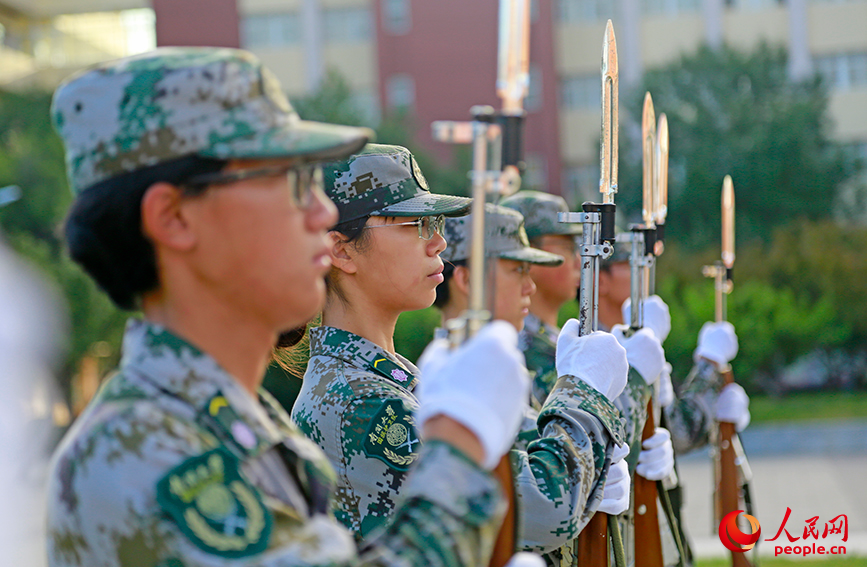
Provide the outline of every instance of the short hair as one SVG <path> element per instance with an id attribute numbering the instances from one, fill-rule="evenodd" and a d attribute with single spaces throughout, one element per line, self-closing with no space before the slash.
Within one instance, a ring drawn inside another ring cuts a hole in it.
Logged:
<path id="1" fill-rule="evenodd" d="M 466 266 L 466 262 L 465 258 L 460 260 L 448 261 L 444 263 L 443 274 L 444 280 L 436 288 L 436 297 L 434 304 L 437 308 L 442 309 L 450 302 L 450 292 L 449 283 L 454 274 L 455 268 L 459 266 Z"/>
<path id="2" fill-rule="evenodd" d="M 133 310 L 139 308 L 141 295 L 158 287 L 159 281 L 154 247 L 144 234 L 141 225 L 141 202 L 148 188 L 159 181 L 179 185 L 194 175 L 217 172 L 224 168 L 228 161 L 191 155 L 117 176 L 96 184 L 80 193 L 74 201 L 65 223 L 64 230 L 70 257 L 84 269 L 121 309 Z"/>

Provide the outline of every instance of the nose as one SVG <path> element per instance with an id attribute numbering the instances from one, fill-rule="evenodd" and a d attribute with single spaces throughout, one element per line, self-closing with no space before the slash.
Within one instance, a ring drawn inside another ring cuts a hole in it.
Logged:
<path id="1" fill-rule="evenodd" d="M 447 242 L 443 236 L 439 232 L 435 231 L 434 234 L 428 243 L 428 250 L 431 255 L 438 255 L 444 251 L 447 246 Z"/>
<path id="2" fill-rule="evenodd" d="M 522 295 L 526 296 L 530 296 L 535 293 L 537 288 L 535 283 L 530 275 L 526 274 L 524 277 L 524 281 L 522 287 Z"/>
<path id="3" fill-rule="evenodd" d="M 311 195 L 311 200 L 310 204 L 305 210 L 305 225 L 308 230 L 312 232 L 321 231 L 326 231 L 336 224 L 338 220 L 338 212 L 335 206 L 325 193 L 319 190 L 314 190 Z"/>

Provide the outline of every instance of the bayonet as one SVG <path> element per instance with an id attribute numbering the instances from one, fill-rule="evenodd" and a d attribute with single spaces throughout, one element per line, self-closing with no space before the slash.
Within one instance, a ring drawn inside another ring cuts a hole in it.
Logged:
<path id="1" fill-rule="evenodd" d="M 619 78 L 616 39 L 611 20 L 608 20 L 603 40 L 602 64 L 601 68 L 602 80 L 602 140 L 600 146 L 600 191 L 603 195 L 603 203 L 608 204 L 614 202 L 614 194 L 618 192 L 619 126 Z"/>
<path id="2" fill-rule="evenodd" d="M 598 330 L 598 281 L 600 260 L 611 256 L 615 239 L 614 227 L 615 213 L 614 195 L 618 189 L 618 72 L 616 40 L 612 23 L 609 19 L 604 33 L 601 72 L 601 105 L 602 109 L 600 155 L 600 180 L 599 187 L 602 194 L 602 203 L 585 202 L 582 206 L 583 212 L 559 213 L 559 222 L 583 223 L 582 243 L 580 248 L 581 268 L 579 322 L 579 334 L 583 336 Z M 625 561 L 616 518 L 596 512 L 572 545 L 560 549 L 565 559 L 571 555 L 572 563 L 586 567 L 607 567 L 609 562 L 608 531 L 611 530 L 615 558 L 619 565 Z"/>

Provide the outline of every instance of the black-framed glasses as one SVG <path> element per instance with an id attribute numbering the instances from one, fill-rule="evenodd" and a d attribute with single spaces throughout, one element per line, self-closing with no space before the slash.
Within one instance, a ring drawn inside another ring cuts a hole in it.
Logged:
<path id="1" fill-rule="evenodd" d="M 445 227 L 445 215 L 436 215 L 434 216 L 423 216 L 414 221 L 398 223 L 366 226 L 364 228 L 392 227 L 397 226 L 417 226 L 419 238 L 425 240 L 429 240 L 433 238 L 434 233 L 438 233 L 442 235 Z"/>
<path id="2" fill-rule="evenodd" d="M 309 165 L 278 166 L 217 172 L 193 176 L 181 184 L 182 188 L 193 193 L 200 193 L 206 188 L 213 185 L 224 185 L 255 178 L 286 176 L 291 196 L 296 206 L 304 210 L 311 204 L 314 191 L 323 191 L 323 177 L 321 165 L 315 164 L 307 164 Z"/>

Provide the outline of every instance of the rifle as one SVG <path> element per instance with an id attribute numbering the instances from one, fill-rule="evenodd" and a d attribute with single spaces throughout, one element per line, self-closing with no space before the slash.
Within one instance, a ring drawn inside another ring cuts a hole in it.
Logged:
<path id="1" fill-rule="evenodd" d="M 489 194 L 493 194 L 495 199 L 516 192 L 520 186 L 523 148 L 522 129 L 524 119 L 523 100 L 529 91 L 529 41 L 530 9 L 529 0 L 500 0 L 499 22 L 497 91 L 502 100 L 502 111 L 496 112 L 490 106 L 475 106 L 470 110 L 474 120 L 468 122 L 437 121 L 432 124 L 433 138 L 439 141 L 454 143 L 471 143 L 473 149 L 471 238 L 469 264 L 470 275 L 468 309 L 460 317 L 446 322 L 450 341 L 455 346 L 476 333 L 491 317 L 492 310 L 487 309 L 489 300 L 493 298 L 494 277 L 485 278 L 486 272 L 492 275 L 496 273 L 487 263 L 485 251 L 485 206 Z M 489 566 L 503 567 L 517 550 L 518 515 L 514 483 L 509 456 L 505 455 L 493 471 L 506 494 L 509 506 L 496 540 Z"/>
<path id="2" fill-rule="evenodd" d="M 647 92 L 645 98 L 642 120 L 643 189 L 642 215 L 644 223 L 630 226 L 630 232 L 623 235 L 619 240 L 631 242 L 632 249 L 630 257 L 631 275 L 631 293 L 630 334 L 643 327 L 643 312 L 640 306 L 646 298 L 655 293 L 656 259 L 664 250 L 664 225 L 667 214 L 668 140 L 667 118 L 664 113 L 660 115 L 657 128 L 651 95 Z M 641 549 L 641 554 L 636 552 L 635 567 L 661 567 L 664 563 L 657 504 L 657 498 L 662 506 L 679 554 L 679 564 L 685 560 L 679 525 L 667 491 L 661 481 L 651 481 L 635 474 L 633 482 L 635 549 Z M 642 433 L 642 442 L 655 433 L 657 413 L 660 423 L 664 423 L 664 416 L 656 407 L 653 396 L 647 406 L 647 417 Z"/>
<path id="3" fill-rule="evenodd" d="M 740 509 L 741 490 L 747 505 L 747 512 L 751 514 L 750 505 L 749 482 L 751 475 L 747 461 L 733 423 L 720 422 L 715 453 L 715 507 L 718 523 L 728 513 Z M 733 290 L 732 271 L 735 258 L 734 195 L 733 184 L 730 176 L 726 175 L 723 182 L 721 202 L 722 220 L 722 242 L 721 259 L 711 266 L 704 266 L 702 272 L 705 277 L 713 277 L 715 281 L 715 319 L 718 323 L 727 319 L 727 295 Z M 732 552 L 732 567 L 753 567 L 744 552 Z M 724 384 L 734 383 L 732 368 L 728 366 L 720 370 Z"/>
<path id="4" fill-rule="evenodd" d="M 583 212 L 559 213 L 559 222 L 583 223 L 583 232 L 580 253 L 582 260 L 580 291 L 579 334 L 583 336 L 598 330 L 598 281 L 600 260 L 611 256 L 615 239 L 614 225 L 615 213 L 614 195 L 617 191 L 618 163 L 618 96 L 619 90 L 616 40 L 611 20 L 608 20 L 604 37 L 601 69 L 602 85 L 602 138 L 600 146 L 600 191 L 603 195 L 603 203 L 584 202 L 582 206 Z M 621 566 L 625 561 L 619 530 L 616 519 L 605 514 L 596 512 L 573 543 L 560 548 L 565 559 L 574 561 L 583 567 L 609 567 L 608 531 L 611 530 L 616 563 Z"/>
<path id="5" fill-rule="evenodd" d="M 657 172 L 659 167 L 658 144 L 656 132 L 655 115 L 651 96 L 649 92 L 645 95 L 642 119 L 643 194 L 642 209 L 643 224 L 632 225 L 627 236 L 633 245 L 630 257 L 631 277 L 631 307 L 629 335 L 643 327 L 643 313 L 641 306 L 651 292 L 655 263 L 655 253 L 656 221 L 658 217 L 659 192 Z M 656 482 L 634 474 L 633 481 L 634 525 L 635 535 L 635 567 L 663 567 L 662 545 L 658 515 L 657 500 L 658 494 Z M 642 433 L 641 442 L 655 434 L 654 395 L 648 402 L 646 419 Z"/>

